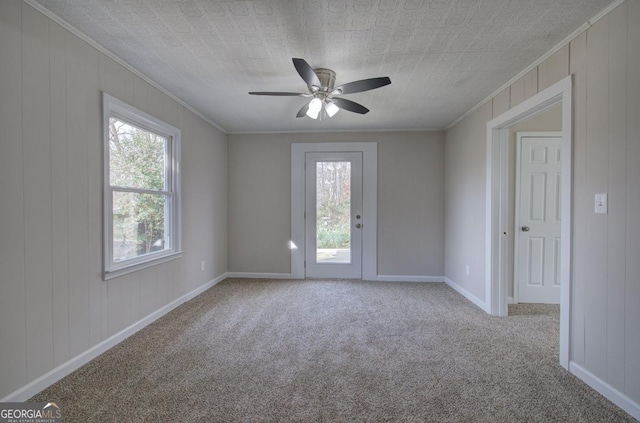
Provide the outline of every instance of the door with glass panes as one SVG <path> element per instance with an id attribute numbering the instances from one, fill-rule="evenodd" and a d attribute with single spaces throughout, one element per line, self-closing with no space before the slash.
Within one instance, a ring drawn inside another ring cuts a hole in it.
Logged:
<path id="1" fill-rule="evenodd" d="M 305 158 L 305 276 L 313 278 L 343 278 L 360 279 L 362 275 L 362 227 L 363 223 L 362 196 L 362 152 L 307 152 Z"/>

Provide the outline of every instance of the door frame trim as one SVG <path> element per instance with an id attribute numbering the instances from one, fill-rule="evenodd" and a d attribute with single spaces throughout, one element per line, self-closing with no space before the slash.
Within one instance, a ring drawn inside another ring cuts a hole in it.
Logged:
<path id="1" fill-rule="evenodd" d="M 363 216 L 362 251 L 362 280 L 376 280 L 377 276 L 377 142 L 364 142 L 346 143 L 335 142 L 331 143 L 291 143 L 291 240 L 290 244 L 291 258 L 291 278 L 296 279 L 305 279 L 304 261 L 305 257 L 305 158 L 307 152 L 361 152 L 363 157 Z"/>
<path id="2" fill-rule="evenodd" d="M 516 134 L 516 141 L 515 145 L 516 149 L 515 176 L 514 215 L 514 225 L 513 229 L 514 237 L 513 266 L 513 303 L 519 303 L 519 298 L 519 247 L 520 228 L 521 224 L 520 219 L 521 172 L 522 137 L 534 137 L 538 138 L 547 137 L 556 137 L 562 139 L 562 131 L 518 131 Z"/>
<path id="3" fill-rule="evenodd" d="M 570 349 L 569 341 L 570 329 L 572 268 L 572 195 L 572 77 L 568 76 L 487 123 L 486 178 L 485 294 L 486 312 L 498 316 L 507 316 L 507 279 L 506 269 L 507 237 L 503 235 L 511 229 L 506 226 L 508 205 L 506 168 L 508 163 L 505 153 L 509 127 L 523 120 L 531 117 L 559 103 L 562 108 L 562 172 L 561 279 L 559 362 L 564 369 L 569 369 Z"/>

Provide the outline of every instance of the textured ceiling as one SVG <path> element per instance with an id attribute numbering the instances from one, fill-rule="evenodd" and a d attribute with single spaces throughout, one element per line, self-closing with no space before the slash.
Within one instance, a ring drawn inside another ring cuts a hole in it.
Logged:
<path id="1" fill-rule="evenodd" d="M 41 4 L 158 83 L 228 132 L 335 130 L 395 130 L 444 128 L 525 68 L 609 4 L 611 0 L 450 0 L 211 1 L 145 0 L 36 0 Z M 389 75 L 393 84 L 376 90 L 343 96 L 372 109 L 366 116 L 342 111 L 332 118 L 320 121 L 294 117 L 306 99 L 295 97 L 250 97 L 247 91 L 306 91 L 306 86 L 292 64 L 291 57 L 304 58 L 311 66 L 330 68 L 337 73 L 336 85 L 360 79 Z"/>

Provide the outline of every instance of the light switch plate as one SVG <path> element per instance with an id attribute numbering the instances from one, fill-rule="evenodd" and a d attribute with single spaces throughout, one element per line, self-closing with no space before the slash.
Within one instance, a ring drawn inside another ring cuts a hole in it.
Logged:
<path id="1" fill-rule="evenodd" d="M 606 214 L 608 211 L 607 196 L 606 192 L 602 194 L 595 194 L 595 213 L 600 214 Z"/>

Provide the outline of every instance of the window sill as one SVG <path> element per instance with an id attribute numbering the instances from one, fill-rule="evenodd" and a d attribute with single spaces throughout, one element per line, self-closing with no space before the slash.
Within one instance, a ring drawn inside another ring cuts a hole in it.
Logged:
<path id="1" fill-rule="evenodd" d="M 182 257 L 182 251 L 175 252 L 145 261 L 134 264 L 125 267 L 103 272 L 103 280 L 106 281 L 126 275 L 134 272 L 154 266 L 163 263 L 177 259 Z"/>

